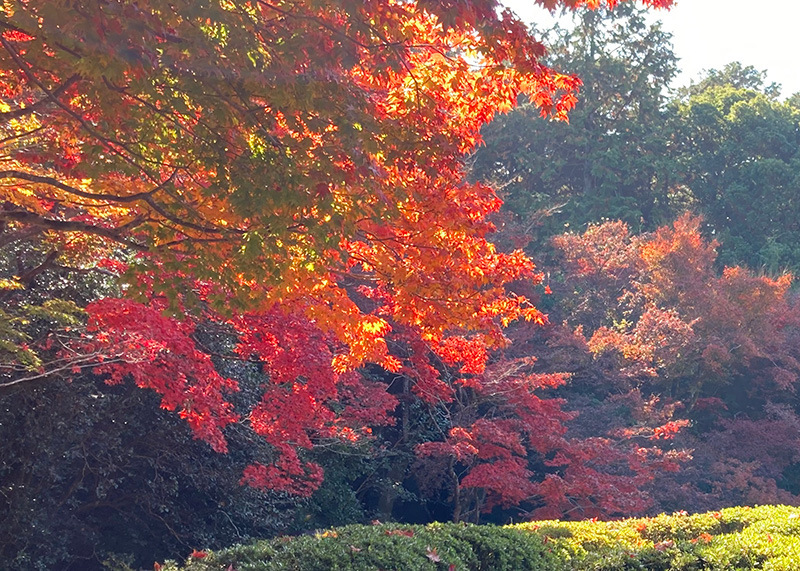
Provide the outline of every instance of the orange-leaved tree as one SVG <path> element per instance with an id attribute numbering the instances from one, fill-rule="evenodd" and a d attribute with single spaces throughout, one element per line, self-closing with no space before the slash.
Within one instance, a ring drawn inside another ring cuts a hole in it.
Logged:
<path id="1" fill-rule="evenodd" d="M 694 450 L 694 459 L 681 474 L 658 478 L 652 489 L 662 508 L 710 509 L 733 503 L 797 502 L 797 489 L 793 474 L 799 442 L 797 428 L 796 395 L 800 366 L 797 337 L 800 326 L 800 305 L 790 288 L 793 276 L 787 274 L 771 277 L 740 267 L 716 268 L 718 242 L 702 236 L 703 220 L 686 213 L 671 225 L 637 237 L 621 222 L 608 222 L 591 227 L 582 234 L 565 234 L 554 239 L 555 246 L 564 254 L 564 297 L 574 309 L 570 326 L 580 326 L 577 335 L 594 355 L 593 365 L 608 402 L 619 411 L 625 399 L 632 418 L 614 413 L 624 424 L 619 434 L 640 441 L 673 439 L 676 446 Z M 652 428 L 643 421 L 661 409 L 662 425 Z M 681 431 L 691 421 L 691 429 Z"/>
<path id="2" fill-rule="evenodd" d="M 187 309 L 192 302 L 228 314 L 264 315 L 277 306 L 311 321 L 331 342 L 333 372 L 342 375 L 369 361 L 395 371 L 402 364 L 390 355 L 384 339 L 393 322 L 414 327 L 432 350 L 452 360 L 453 347 L 470 347 L 471 369 L 480 371 L 488 351 L 505 343 L 500 327 L 519 318 L 543 322 L 544 317 L 526 298 L 506 292 L 505 283 L 535 276 L 532 262 L 520 252 L 500 253 L 488 239 L 493 227 L 486 217 L 501 206 L 493 189 L 464 180 L 462 158 L 479 143 L 481 126 L 525 95 L 546 114 L 562 119 L 574 103 L 579 79 L 547 69 L 540 61 L 545 51 L 518 19 L 495 0 L 437 1 L 340 0 L 332 2 L 289 0 L 212 1 L 170 0 L 83 2 L 9 0 L 0 13 L 1 246 L 35 238 L 46 244 L 46 264 L 91 266 L 99 259 L 125 260 L 141 300 L 165 296 L 172 310 Z M 157 343 L 135 351 L 130 344 L 146 339 L 118 329 L 111 335 L 93 332 L 116 361 L 164 360 L 170 349 Z M 356 285 L 386 292 L 392 301 L 378 316 L 351 294 Z M 111 308 L 109 303 L 92 306 L 95 328 L 115 317 L 126 323 L 133 306 Z M 599 0 L 536 0 L 547 8 L 600 5 Z M 187 376 L 181 390 L 207 395 L 215 385 Z M 190 416 L 197 399 L 169 394 L 169 405 Z M 210 397 L 221 423 L 232 421 L 219 399 Z M 647 5 L 666 8 L 672 0 L 644 0 Z M 164 392 L 146 374 L 138 382 Z M 10 276 L 8 292 L 26 286 Z"/>

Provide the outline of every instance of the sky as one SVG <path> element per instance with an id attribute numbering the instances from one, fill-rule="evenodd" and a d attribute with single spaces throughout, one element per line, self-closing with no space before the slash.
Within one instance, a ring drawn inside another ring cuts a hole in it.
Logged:
<path id="1" fill-rule="evenodd" d="M 662 20 L 665 31 L 672 32 L 674 47 L 682 73 L 675 81 L 676 88 L 699 78 L 703 69 L 722 69 L 728 62 L 737 61 L 768 72 L 766 81 L 782 84 L 782 95 L 787 96 L 800 91 L 800 0 L 678 0 L 670 11 L 656 11 L 656 18 Z M 533 0 L 501 0 L 527 22 L 534 22 L 546 27 L 554 21 L 547 11 L 534 6 Z"/>

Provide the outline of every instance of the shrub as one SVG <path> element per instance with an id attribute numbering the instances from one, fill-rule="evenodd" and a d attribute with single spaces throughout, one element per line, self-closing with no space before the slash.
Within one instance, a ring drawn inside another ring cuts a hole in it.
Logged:
<path id="1" fill-rule="evenodd" d="M 427 526 L 352 525 L 306 536 L 263 541 L 214 552 L 198 552 L 182 567 L 170 562 L 161 568 L 165 571 L 267 571 L 278 570 L 314 571 L 343 570 L 368 571 L 399 569 L 405 570 L 580 571 L 718 571 L 740 569 L 764 569 L 772 571 L 795 571 L 800 560 L 800 508 L 784 506 L 760 506 L 731 508 L 703 514 L 689 515 L 683 512 L 655 517 L 604 522 L 592 521 L 568 522 L 553 521 L 535 522 L 502 527 L 449 524 L 431 524 Z"/>
<path id="2" fill-rule="evenodd" d="M 701 514 L 690 515 L 682 512 L 654 517 L 605 522 L 534 522 L 513 526 L 517 529 L 531 531 L 547 540 L 562 565 L 553 569 L 605 571 L 644 569 L 651 571 L 677 571 L 751 569 L 757 568 L 786 571 L 796 571 L 800 557 L 800 509 L 786 506 L 762 506 L 754 508 L 739 507 Z"/>
<path id="3" fill-rule="evenodd" d="M 405 571 L 444 570 L 553 569 L 556 562 L 543 540 L 535 534 L 520 533 L 517 529 L 489 526 L 475 526 L 459 524 L 431 524 L 426 526 L 407 526 L 385 525 L 368 526 L 354 525 L 333 529 L 310 536 L 263 541 L 208 554 L 204 557 L 191 557 L 183 569 L 194 571 L 206 571 L 233 568 L 239 571 L 265 571 L 274 569 L 312 571 L 347 570 L 362 571 L 401 569 Z M 170 564 L 162 569 L 178 569 Z"/>

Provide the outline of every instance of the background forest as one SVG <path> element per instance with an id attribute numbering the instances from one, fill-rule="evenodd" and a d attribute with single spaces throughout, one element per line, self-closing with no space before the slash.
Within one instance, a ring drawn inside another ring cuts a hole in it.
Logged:
<path id="1" fill-rule="evenodd" d="M 21 36 L 27 3 L 4 20 L 0 241 L 0 568 L 91 569 L 113 559 L 138 566 L 208 548 L 348 523 L 457 521 L 502 523 L 538 518 L 605 518 L 772 503 L 800 505 L 800 308 L 791 275 L 800 270 L 800 94 L 785 98 L 760 70 L 735 62 L 684 89 L 672 86 L 679 65 L 667 35 L 634 4 L 575 12 L 573 27 L 534 31 L 548 48 L 545 65 L 583 80 L 568 122 L 553 119 L 570 100 L 537 101 L 542 89 L 505 93 L 520 104 L 482 127 L 482 144 L 466 159 L 470 184 L 489 185 L 504 203 L 446 189 L 473 232 L 435 245 L 459 253 L 443 262 L 421 246 L 410 253 L 417 228 L 378 225 L 397 197 L 374 179 L 390 173 L 423 189 L 441 172 L 459 172 L 468 128 L 435 111 L 447 102 L 417 103 L 414 130 L 361 105 L 372 80 L 360 73 L 358 89 L 319 80 L 329 66 L 357 69 L 348 43 L 324 45 L 333 55 L 287 96 L 271 93 L 273 109 L 309 106 L 325 117 L 348 116 L 333 134 L 309 115 L 278 112 L 274 124 L 261 125 L 242 103 L 259 78 L 221 75 L 214 95 L 199 89 L 201 72 L 162 80 L 184 96 L 169 96 L 183 116 L 111 143 L 107 132 L 130 134 L 139 108 L 162 116 L 164 89 L 135 91 L 138 67 L 149 69 L 134 44 L 90 83 L 88 68 L 73 76 L 49 63 L 46 44 Z M 447 221 L 454 213 L 411 184 L 400 198 L 406 219 L 424 227 L 432 212 L 431 243 L 452 230 Z M 437 132 L 425 170 L 402 172 L 412 141 L 431 140 Z M 330 29 L 318 38 L 295 34 L 274 44 L 291 53 L 300 45 L 329 42 Z M 242 38 L 203 31 L 246 65 Z M 213 219 L 222 178 L 239 192 L 218 211 L 231 214 L 223 223 Z M 129 97 L 130 115 L 101 108 L 105 92 Z M 253 220 L 284 231 L 273 245 L 251 228 L 235 234 Z M 337 290 L 315 274 L 323 260 L 336 258 Z M 177 22 L 159 37 L 168 46 L 174 37 L 201 32 Z M 105 48 L 100 32 L 92 43 L 61 45 L 66 53 Z M 508 327 L 502 333 L 472 334 L 494 318 Z M 161 139 L 177 140 L 174 158 L 157 155 Z M 152 174 L 155 189 L 118 190 Z M 337 185 L 358 188 L 360 193 L 338 203 Z M 554 97 L 573 88 L 566 75 L 549 90 Z M 52 122 L 22 111 L 51 105 Z M 46 97 L 37 103 L 29 94 L 47 76 Z M 250 130 L 239 140 L 224 127 L 234 121 Z M 384 71 L 389 85 L 403 68 L 389 61 Z M 103 194 L 80 186 L 87 179 L 103 180 Z M 74 133 L 72 104 L 87 111 Z M 58 99 L 78 84 L 84 90 L 62 105 Z M 486 298 L 480 311 L 468 305 L 475 291 Z M 271 308 L 252 305 L 258 295 L 274 298 Z M 199 166 L 165 169 L 178 157 Z M 367 149 L 343 167 L 348 148 Z M 198 191 L 194 203 L 180 193 L 194 183 Z M 176 50 L 173 70 L 191 64 Z M 343 246 L 331 227 L 355 237 Z M 405 260 L 413 258 L 431 272 L 425 276 Z M 447 336 L 457 317 L 463 336 Z M 406 285 L 426 294 L 403 297 Z M 451 65 L 442 58 L 416 65 Z M 390 134 L 367 140 L 368 130 Z M 47 173 L 19 166 L 47 165 Z M 142 211 L 122 211 L 137 200 Z M 36 194 L 45 185 L 59 195 Z M 22 88 L 7 87 L 18 74 Z"/>

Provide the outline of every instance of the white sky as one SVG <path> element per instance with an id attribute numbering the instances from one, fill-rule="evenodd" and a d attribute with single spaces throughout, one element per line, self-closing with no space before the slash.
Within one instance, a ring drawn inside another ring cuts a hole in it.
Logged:
<path id="1" fill-rule="evenodd" d="M 751 65 L 760 70 L 768 70 L 767 83 L 774 81 L 782 85 L 782 95 L 787 96 L 800 91 L 800 0 L 677 0 L 676 4 L 669 12 L 657 11 L 655 17 L 663 22 L 665 30 L 672 33 L 675 52 L 680 59 L 679 66 L 683 72 L 674 83 L 676 87 L 697 79 L 703 69 L 720 69 L 732 61 L 739 61 L 744 65 Z M 553 21 L 548 12 L 535 6 L 532 0 L 501 0 L 526 21 L 539 23 L 543 27 L 549 26 Z"/>

